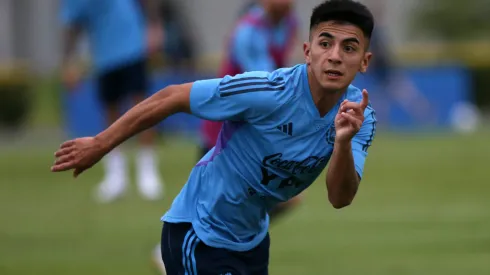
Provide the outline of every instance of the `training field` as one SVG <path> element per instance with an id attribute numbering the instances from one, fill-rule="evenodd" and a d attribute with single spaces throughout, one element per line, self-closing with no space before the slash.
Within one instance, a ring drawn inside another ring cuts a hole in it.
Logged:
<path id="1" fill-rule="evenodd" d="M 300 274 L 369 275 L 490 275 L 490 136 L 489 132 L 471 136 L 458 136 L 446 133 L 436 135 L 405 137 L 379 132 L 371 149 L 358 196 L 351 207 L 340 210 L 333 209 L 326 200 L 323 174 L 305 194 L 305 203 L 291 215 L 271 227 L 272 246 L 270 275 Z M 74 181 L 69 174 L 50 174 L 49 168 L 53 161 L 52 154 L 56 148 L 45 147 L 36 149 L 2 148 L 0 156 L 0 274 L 10 275 L 31 274 L 42 275 L 65 274 L 75 275 L 98 274 L 108 275 L 115 274 L 157 274 L 150 263 L 150 252 L 159 240 L 160 228 L 159 220 L 184 182 L 195 161 L 196 152 L 193 145 L 182 140 L 172 139 L 161 142 L 162 169 L 166 182 L 167 199 L 161 202 L 146 202 L 141 200 L 133 187 L 124 199 L 109 205 L 97 205 L 91 199 L 93 188 L 102 176 L 100 164 Z"/>

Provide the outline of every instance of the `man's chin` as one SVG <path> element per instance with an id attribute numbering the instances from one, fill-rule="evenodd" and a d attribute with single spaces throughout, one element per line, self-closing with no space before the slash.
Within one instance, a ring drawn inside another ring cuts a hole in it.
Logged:
<path id="1" fill-rule="evenodd" d="M 335 93 L 343 91 L 347 88 L 348 85 L 345 85 L 344 83 L 328 81 L 326 81 L 321 85 L 322 87 L 322 89 L 330 93 Z"/>

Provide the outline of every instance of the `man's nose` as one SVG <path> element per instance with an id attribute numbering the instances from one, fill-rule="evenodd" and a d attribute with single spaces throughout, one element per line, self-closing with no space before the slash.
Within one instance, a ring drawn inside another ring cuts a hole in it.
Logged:
<path id="1" fill-rule="evenodd" d="M 329 53 L 328 59 L 329 63 L 336 64 L 340 64 L 341 62 L 341 50 L 339 45 L 335 45 L 337 46 L 333 47 Z"/>

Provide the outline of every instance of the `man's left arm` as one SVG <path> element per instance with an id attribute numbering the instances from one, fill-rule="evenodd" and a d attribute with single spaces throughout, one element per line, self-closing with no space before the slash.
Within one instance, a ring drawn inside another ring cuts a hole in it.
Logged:
<path id="1" fill-rule="evenodd" d="M 364 110 L 364 120 L 360 129 L 357 133 L 351 140 L 343 141 L 336 140 L 334 146 L 334 150 L 332 155 L 327 173 L 327 182 L 328 196 L 329 200 L 334 207 L 338 209 L 350 205 L 354 198 L 357 192 L 359 184 L 363 175 L 365 161 L 368 154 L 367 151 L 373 140 L 376 129 L 375 111 L 369 106 Z"/>

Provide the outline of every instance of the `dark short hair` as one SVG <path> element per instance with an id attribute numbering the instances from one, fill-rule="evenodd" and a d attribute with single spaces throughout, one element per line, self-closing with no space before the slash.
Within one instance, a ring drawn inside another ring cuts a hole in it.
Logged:
<path id="1" fill-rule="evenodd" d="M 320 23 L 330 21 L 335 21 L 352 24 L 360 28 L 364 34 L 369 39 L 371 37 L 374 27 L 374 18 L 370 10 L 364 5 L 358 2 L 351 0 L 327 0 L 314 8 L 310 20 L 310 31 Z"/>

